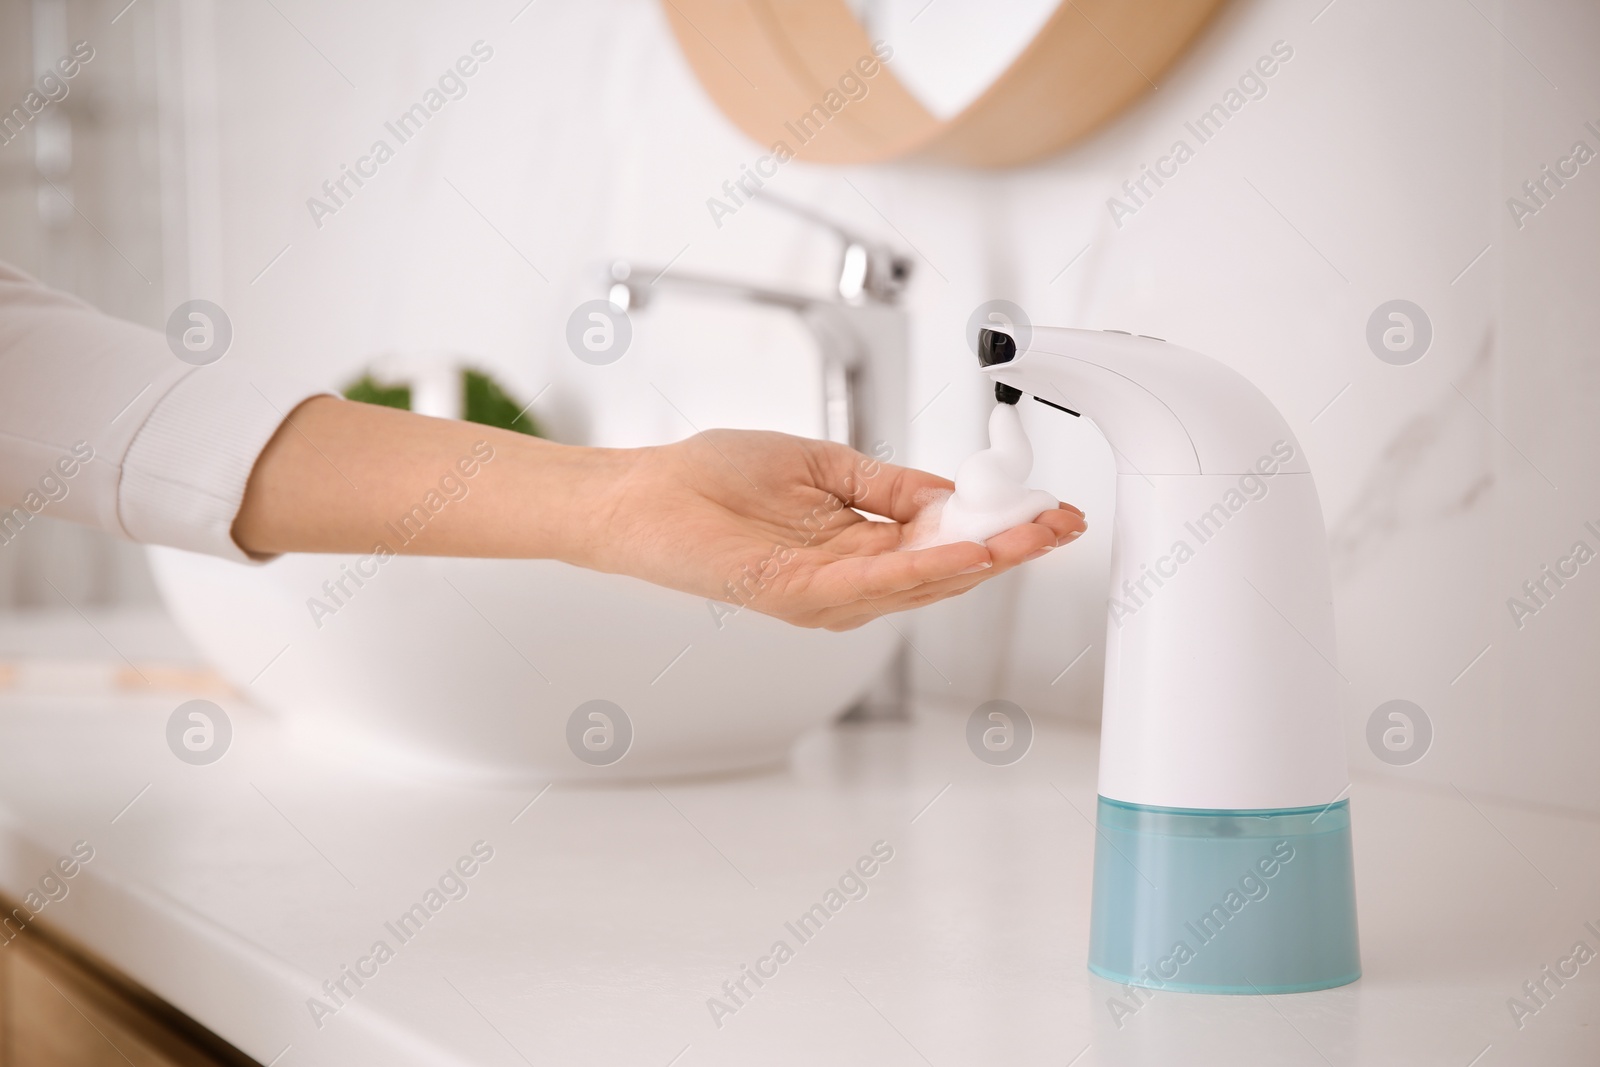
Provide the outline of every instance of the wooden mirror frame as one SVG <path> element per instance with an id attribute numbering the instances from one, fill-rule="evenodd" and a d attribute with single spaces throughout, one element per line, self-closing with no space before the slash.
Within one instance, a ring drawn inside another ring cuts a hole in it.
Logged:
<path id="1" fill-rule="evenodd" d="M 663 0 L 664 9 L 681 49 L 704 89 L 729 119 L 756 142 L 778 153 L 815 163 L 854 164 L 908 160 L 998 168 L 1024 164 L 1055 153 L 1100 126 L 1145 92 L 1204 27 L 1224 0 L 1064 0 L 1014 62 L 980 96 L 949 121 L 936 118 L 887 69 L 893 50 L 873 43 L 844 0 Z"/>

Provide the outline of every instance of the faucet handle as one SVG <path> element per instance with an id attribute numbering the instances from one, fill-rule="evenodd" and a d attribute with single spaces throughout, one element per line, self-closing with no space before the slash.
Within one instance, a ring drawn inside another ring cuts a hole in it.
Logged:
<path id="1" fill-rule="evenodd" d="M 892 305 L 909 283 L 912 272 L 912 260 L 886 245 L 868 240 L 842 224 L 811 208 L 763 190 L 756 200 L 833 232 L 843 243 L 837 291 L 843 300 L 853 303 L 867 299 Z"/>
<path id="2" fill-rule="evenodd" d="M 894 304 L 909 283 L 912 267 L 910 259 L 880 245 L 876 246 L 857 241 L 846 243 L 842 259 L 839 282 L 839 296 L 848 302 L 854 302 L 866 297 L 885 304 Z"/>

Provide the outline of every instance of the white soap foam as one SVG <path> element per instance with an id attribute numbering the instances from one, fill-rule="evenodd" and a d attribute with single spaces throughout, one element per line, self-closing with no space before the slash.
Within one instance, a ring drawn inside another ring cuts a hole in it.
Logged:
<path id="1" fill-rule="evenodd" d="M 990 537 L 1027 522 L 1060 505 L 1057 499 L 1045 491 L 1030 488 L 1025 484 L 1033 465 L 1033 452 L 1015 405 L 997 403 L 989 419 L 989 447 L 970 456 L 957 470 L 955 492 L 930 503 L 914 521 L 910 547 L 923 548 L 962 541 L 984 542 Z"/>

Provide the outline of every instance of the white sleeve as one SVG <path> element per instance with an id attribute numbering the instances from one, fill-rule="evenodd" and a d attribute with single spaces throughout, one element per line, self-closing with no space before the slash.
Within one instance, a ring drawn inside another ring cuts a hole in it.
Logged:
<path id="1" fill-rule="evenodd" d="M 73 297 L 48 288 L 0 262 L 0 546 L 21 535 L 35 516 L 43 514 L 94 525 L 139 542 L 162 544 L 243 561 L 249 558 L 232 539 L 231 529 L 256 459 L 293 407 L 325 390 L 288 380 L 228 356 L 207 366 L 192 366 L 177 358 L 160 332 L 107 316 Z"/>

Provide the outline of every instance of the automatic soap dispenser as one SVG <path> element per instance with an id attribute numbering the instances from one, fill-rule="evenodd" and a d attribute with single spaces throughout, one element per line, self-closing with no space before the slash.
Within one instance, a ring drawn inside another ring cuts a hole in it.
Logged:
<path id="1" fill-rule="evenodd" d="M 1031 327 L 981 331 L 978 361 L 996 384 L 997 400 L 1014 404 L 1025 396 L 1093 421 L 1110 443 L 1117 465 L 1089 965 L 1092 972 L 1119 982 L 1194 993 L 1283 993 L 1340 986 L 1360 976 L 1343 725 L 1336 704 L 1335 639 L 1326 538 L 1317 492 L 1303 451 L 1280 413 L 1252 383 L 1220 362 L 1153 338 L 1075 329 Z"/>

